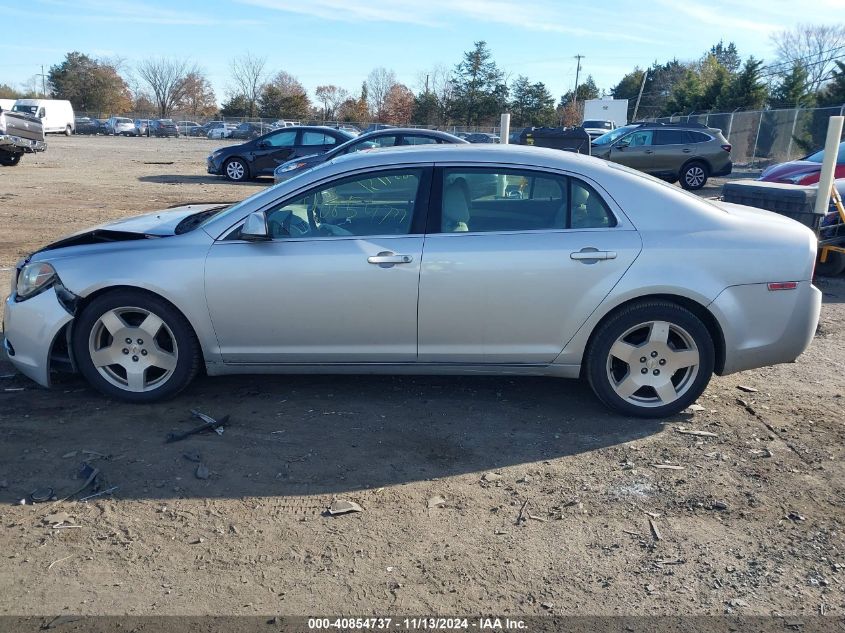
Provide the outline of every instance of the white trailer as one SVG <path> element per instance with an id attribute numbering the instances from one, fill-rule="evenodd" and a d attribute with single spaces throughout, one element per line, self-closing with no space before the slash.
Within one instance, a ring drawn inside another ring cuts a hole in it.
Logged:
<path id="1" fill-rule="evenodd" d="M 584 102 L 582 125 L 592 139 L 600 135 L 627 124 L 628 99 L 591 99 Z"/>

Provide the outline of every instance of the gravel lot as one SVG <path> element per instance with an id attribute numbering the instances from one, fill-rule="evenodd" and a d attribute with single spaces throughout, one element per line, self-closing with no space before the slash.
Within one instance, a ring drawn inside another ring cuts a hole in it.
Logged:
<path id="1" fill-rule="evenodd" d="M 845 413 L 845 280 L 820 280 L 826 299 L 816 340 L 798 362 L 715 379 L 699 402 L 704 409 L 654 423 L 619 417 L 600 407 L 585 384 L 541 378 L 367 377 L 333 376 L 202 378 L 176 399 L 156 406 L 133 406 L 105 400 L 75 377 L 64 377 L 50 392 L 37 387 L 0 363 L 0 614 L 530 614 L 740 614 L 839 615 L 845 614 L 845 541 L 843 535 Z M 51 137 L 47 152 L 0 171 L 0 270 L 41 243 L 98 222 L 187 202 L 240 200 L 267 183 L 236 185 L 205 175 L 205 156 L 221 142 L 192 139 Z M 112 498 L 19 506 L 15 502 L 38 488 L 52 487 L 60 500 L 84 483 L 76 477 L 84 459 L 101 471 L 101 487 L 119 486 Z M 224 432 L 164 444 L 168 432 L 189 429 L 191 408 L 231 419 Z M 331 518 L 322 514 L 335 498 L 356 501 L 365 511 Z M 199 452 L 209 478 L 196 477 L 194 455 Z M 704 437 L 681 433 L 685 428 L 713 433 Z M 9 270 L 0 271 L 2 288 L 9 285 Z M 74 527 L 54 529 L 48 518 Z M 720 181 L 704 192 L 716 196 Z"/>

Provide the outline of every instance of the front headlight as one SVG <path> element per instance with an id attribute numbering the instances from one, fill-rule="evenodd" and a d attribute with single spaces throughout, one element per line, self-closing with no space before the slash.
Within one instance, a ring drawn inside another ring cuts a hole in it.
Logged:
<path id="1" fill-rule="evenodd" d="M 16 296 L 16 300 L 21 301 L 33 297 L 53 285 L 57 278 L 55 270 L 50 264 L 42 262 L 31 262 L 23 267 L 17 279 Z"/>
<path id="2" fill-rule="evenodd" d="M 304 162 L 300 162 L 296 163 L 289 164 L 281 167 L 276 171 L 279 173 L 284 173 L 288 172 L 305 167 L 308 164 Z"/>

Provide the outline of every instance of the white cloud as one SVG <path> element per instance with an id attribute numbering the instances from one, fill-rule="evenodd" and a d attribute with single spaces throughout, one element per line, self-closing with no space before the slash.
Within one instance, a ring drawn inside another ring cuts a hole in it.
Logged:
<path id="1" fill-rule="evenodd" d="M 561 11 L 561 3 L 547 2 L 541 0 L 532 2 L 515 0 L 427 0 L 423 2 L 415 0 L 279 0 L 236 0 L 241 3 L 279 11 L 343 22 L 381 22 L 411 24 L 433 28 L 463 27 L 467 25 L 467 20 L 508 25 L 515 29 L 566 34 L 580 37 L 646 43 L 655 43 L 654 39 L 642 35 L 629 33 L 619 29 L 604 30 L 600 27 L 606 20 L 606 11 L 600 10 L 603 14 L 602 19 L 591 20 L 589 12 L 579 8 L 579 18 L 574 20 L 570 11 Z"/>

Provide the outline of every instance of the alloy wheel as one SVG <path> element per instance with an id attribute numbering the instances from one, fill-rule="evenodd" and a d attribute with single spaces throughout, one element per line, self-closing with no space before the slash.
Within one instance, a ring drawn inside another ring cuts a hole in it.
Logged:
<path id="1" fill-rule="evenodd" d="M 706 176 L 703 168 L 697 165 L 695 165 L 687 169 L 684 177 L 687 184 L 690 188 L 698 188 L 703 185 Z"/>
<path id="2" fill-rule="evenodd" d="M 175 336 L 169 327 L 159 316 L 148 310 L 136 307 L 122 307 L 109 310 L 99 317 L 90 331 L 88 349 L 92 363 L 101 376 L 111 384 L 125 391 L 144 392 L 156 389 L 168 381 L 176 369 L 179 352 Z"/>
<path id="3" fill-rule="evenodd" d="M 639 407 L 660 407 L 671 403 L 687 393 L 696 379 L 701 361 L 699 351 L 692 336 L 681 326 L 665 321 L 649 321 L 630 328 L 617 338 L 611 347 L 606 364 L 607 376 L 611 387 L 620 398 Z"/>
<path id="4" fill-rule="evenodd" d="M 226 166 L 226 173 L 227 177 L 231 179 L 236 181 L 241 180 L 245 177 L 245 168 L 242 162 L 238 160 L 233 160 L 228 162 Z"/>

